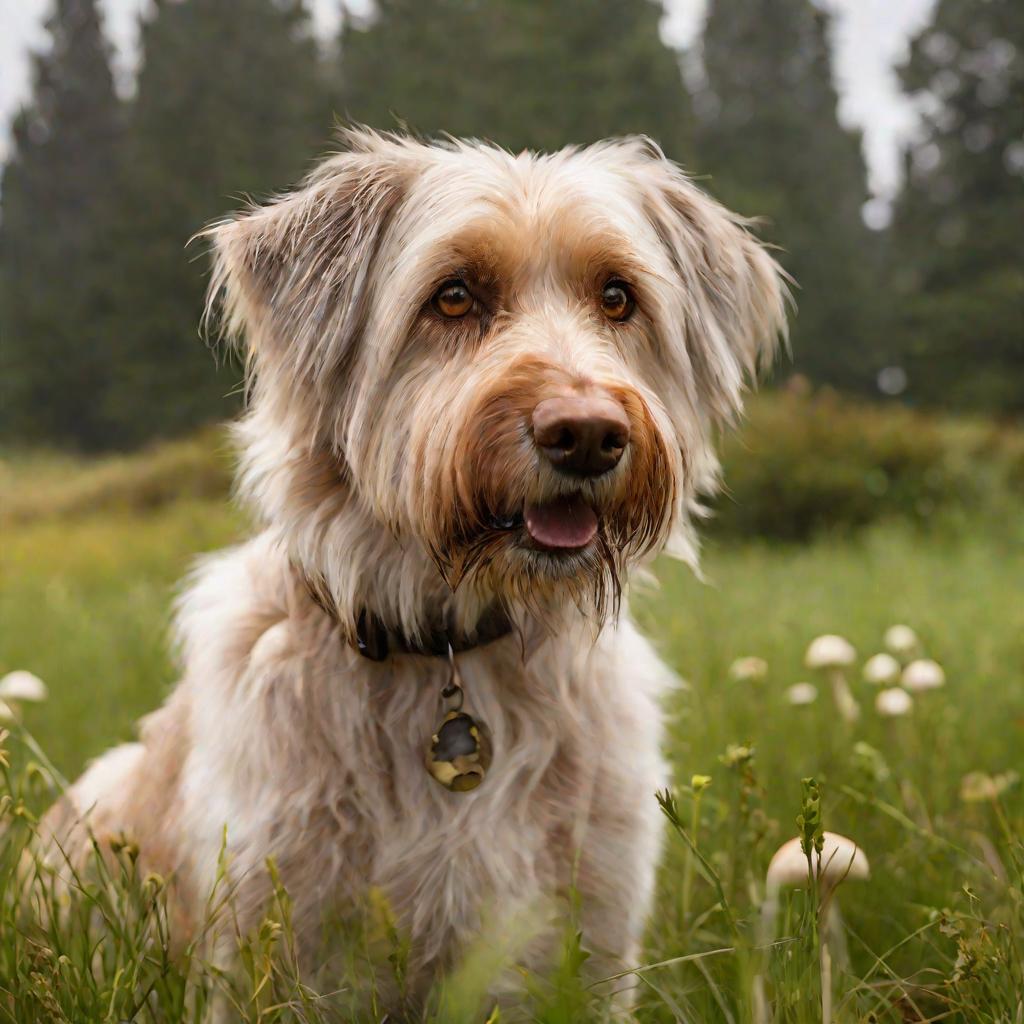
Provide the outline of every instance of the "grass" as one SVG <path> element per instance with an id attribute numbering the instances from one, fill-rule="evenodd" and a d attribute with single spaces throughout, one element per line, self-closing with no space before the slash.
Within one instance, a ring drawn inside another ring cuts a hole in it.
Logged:
<path id="1" fill-rule="evenodd" d="M 755 1021 L 758 990 L 773 1004 L 778 1022 L 821 1021 L 821 906 L 802 889 L 786 894 L 772 935 L 762 921 L 765 869 L 774 849 L 795 834 L 805 795 L 800 780 L 813 776 L 822 789 L 821 825 L 856 839 L 871 861 L 872 878 L 839 886 L 845 942 L 830 939 L 836 1021 L 944 1021 L 1019 1024 L 1024 1020 L 1024 799 L 1011 774 L 1000 794 L 960 790 L 968 772 L 1011 773 L 1024 765 L 1024 559 L 1015 529 L 931 530 L 889 520 L 849 536 L 822 534 L 805 546 L 717 538 L 705 553 L 706 584 L 671 562 L 659 566 L 660 588 L 634 596 L 634 614 L 689 685 L 670 702 L 668 752 L 678 785 L 662 798 L 668 842 L 640 980 L 640 1021 Z M 11 752 L 0 801 L 0 1021 L 193 1020 L 216 989 L 231 988 L 238 1020 L 376 1020 L 371 1011 L 355 1017 L 352 979 L 363 972 L 357 957 L 349 978 L 330 980 L 331 998 L 321 999 L 304 987 L 290 966 L 287 894 L 279 891 L 263 929 L 246 939 L 243 977 L 222 979 L 192 949 L 170 954 L 158 880 L 139 878 L 130 848 L 86 879 L 67 907 L 41 926 L 23 912 L 49 892 L 45 874 L 25 883 L 15 864 L 50 787 L 22 742 L 24 726 L 62 773 L 74 777 L 88 758 L 132 734 L 132 722 L 164 697 L 175 678 L 164 638 L 175 587 L 194 556 L 244 534 L 244 519 L 179 468 L 197 455 L 187 444 L 168 460 L 174 485 L 150 471 L 141 504 L 131 499 L 133 460 L 87 466 L 55 460 L 8 466 L 7 482 L 21 492 L 16 515 L 7 510 L 0 564 L 0 672 L 30 668 L 50 684 L 50 702 L 25 706 L 4 745 Z M 838 716 L 825 684 L 801 666 L 809 639 L 825 631 L 846 635 L 863 659 L 881 648 L 882 632 L 895 621 L 910 623 L 949 678 L 945 688 L 920 696 L 911 718 L 882 720 L 873 710 L 874 689 L 849 674 L 863 716 L 853 725 Z M 608 1004 L 584 982 L 584 957 L 570 915 L 560 962 L 551 978 L 530 978 L 522 1006 L 499 1016 L 555 1024 L 605 1019 Z M 480 994 L 495 951 L 481 948 L 435 1000 L 433 1020 L 483 1022 L 491 1010 Z M 400 967 L 403 947 L 400 931 L 378 904 L 358 948 Z M 746 654 L 765 658 L 769 669 L 763 681 L 732 681 L 728 666 Z M 805 708 L 787 704 L 785 688 L 805 678 L 819 685 L 819 699 Z"/>
<path id="2" fill-rule="evenodd" d="M 242 533 L 242 518 L 220 504 L 186 501 L 146 516 L 118 512 L 75 521 L 47 520 L 6 530 L 0 562 L 0 669 L 29 668 L 49 683 L 54 699 L 45 705 L 26 708 L 27 721 L 57 766 L 69 776 L 117 739 L 131 736 L 133 721 L 161 701 L 173 679 L 167 633 L 176 586 L 198 553 L 220 547 Z"/>
<path id="3" fill-rule="evenodd" d="M 753 544 L 723 546 L 707 553 L 708 585 L 701 585 L 678 566 L 661 567 L 662 588 L 638 604 L 640 621 L 691 684 L 677 707 L 668 748 L 678 781 L 710 774 L 696 838 L 723 881 L 726 893 L 748 919 L 754 913 L 768 858 L 783 840 L 794 835 L 803 777 L 814 776 L 824 788 L 824 827 L 856 839 L 872 862 L 873 878 L 840 894 L 849 930 L 851 965 L 842 1020 L 921 1020 L 944 1014 L 963 1021 L 1018 1020 L 1024 983 L 1021 861 L 1024 812 L 1019 786 L 995 805 L 961 800 L 961 779 L 971 771 L 994 773 L 1021 769 L 1024 744 L 1024 565 L 1019 548 L 984 537 L 931 536 L 891 524 L 855 539 L 791 548 Z M 918 698 L 913 718 L 883 720 L 871 708 L 876 689 L 851 677 L 863 716 L 853 727 L 840 718 L 823 683 L 802 667 L 802 654 L 810 638 L 829 631 L 844 634 L 866 656 L 880 649 L 882 633 L 893 622 L 910 622 L 948 674 L 947 687 Z M 959 912 L 1012 941 L 1000 970 L 1007 985 L 1003 1007 L 956 1008 L 948 986 L 961 951 L 946 921 Z M 687 850 L 674 843 L 661 876 L 663 911 L 651 929 L 652 955 L 659 960 L 692 945 L 694 930 L 681 915 L 680 879 L 685 877 Z M 768 678 L 761 682 L 731 682 L 728 668 L 733 659 L 753 653 L 769 662 Z M 806 708 L 785 704 L 784 688 L 806 678 L 820 684 L 819 700 Z M 701 1009 L 690 1020 L 718 1019 L 704 992 L 694 998 Z M 721 981 L 732 1003 L 740 986 L 735 974 Z M 719 923 L 704 942 L 728 938 Z M 816 1019 L 796 1012 L 786 1020 Z M 680 803 L 693 803 L 683 786 Z"/>

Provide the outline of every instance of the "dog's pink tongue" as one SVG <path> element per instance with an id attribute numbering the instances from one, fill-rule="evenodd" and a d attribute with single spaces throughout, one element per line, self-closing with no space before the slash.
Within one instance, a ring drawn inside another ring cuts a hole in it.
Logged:
<path id="1" fill-rule="evenodd" d="M 584 547 L 593 539 L 597 531 L 597 517 L 593 509 L 578 497 L 564 497 L 543 505 L 527 505 L 524 511 L 525 524 L 531 538 L 545 548 L 558 549 L 576 549 Z"/>

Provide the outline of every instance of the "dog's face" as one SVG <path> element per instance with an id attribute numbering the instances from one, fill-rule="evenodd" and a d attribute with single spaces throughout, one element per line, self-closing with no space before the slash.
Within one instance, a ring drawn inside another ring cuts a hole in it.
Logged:
<path id="1" fill-rule="evenodd" d="M 253 374 L 254 412 L 320 457 L 328 450 L 339 467 L 337 486 L 350 489 L 364 509 L 401 540 L 415 537 L 453 586 L 466 579 L 507 597 L 536 601 L 566 595 L 604 601 L 631 562 L 664 544 L 686 521 L 686 508 L 714 470 L 709 435 L 716 423 L 737 411 L 743 379 L 772 348 L 784 322 L 778 269 L 738 221 L 698 190 L 649 144 L 631 140 L 538 158 L 471 144 L 434 146 L 354 132 L 347 152 L 325 162 L 298 192 L 214 229 L 219 261 L 213 288 L 225 287 L 231 327 L 244 330 Z"/>

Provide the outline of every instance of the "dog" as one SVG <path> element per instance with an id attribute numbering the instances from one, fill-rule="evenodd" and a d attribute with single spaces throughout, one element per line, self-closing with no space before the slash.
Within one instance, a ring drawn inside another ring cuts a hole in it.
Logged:
<path id="1" fill-rule="evenodd" d="M 234 920 L 243 931 L 259 924 L 271 890 L 269 859 L 290 897 L 295 934 L 309 965 L 324 964 L 323 922 L 381 893 L 410 943 L 407 988 L 421 995 L 486 934 L 511 934 L 526 919 L 533 923 L 517 956 L 535 966 L 551 956 L 559 901 L 570 888 L 578 893 L 583 941 L 598 977 L 636 964 L 655 880 L 662 829 L 654 792 L 665 786 L 660 701 L 675 679 L 629 619 L 622 586 L 660 551 L 694 562 L 700 496 L 715 487 L 714 434 L 739 414 L 744 387 L 785 338 L 785 276 L 744 222 L 701 191 L 647 139 L 630 137 L 541 156 L 458 139 L 430 143 L 355 127 L 297 189 L 216 224 L 205 233 L 214 250 L 210 305 L 245 356 L 248 409 L 237 426 L 240 490 L 261 526 L 252 540 L 201 561 L 177 609 L 182 678 L 162 708 L 142 721 L 140 742 L 117 747 L 91 765 L 48 819 L 65 852 L 119 835 L 137 844 L 142 865 L 170 880 L 180 934 L 195 934 L 221 866 L 231 879 Z"/>

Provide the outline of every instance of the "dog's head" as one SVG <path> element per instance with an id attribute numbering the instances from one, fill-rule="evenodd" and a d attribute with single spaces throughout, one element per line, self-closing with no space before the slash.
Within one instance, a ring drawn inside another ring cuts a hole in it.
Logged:
<path id="1" fill-rule="evenodd" d="M 463 581 L 526 602 L 562 597 L 603 602 L 630 563 L 676 538 L 689 541 L 688 508 L 716 471 L 710 443 L 714 426 L 738 412 L 744 378 L 770 357 L 785 323 L 780 270 L 739 220 L 698 189 L 647 140 L 629 139 L 540 157 L 462 141 L 430 145 L 356 130 L 347 134 L 345 152 L 325 160 L 297 191 L 211 229 L 217 253 L 212 295 L 224 291 L 228 328 L 243 337 L 251 374 L 252 405 L 264 460 L 282 459 L 265 445 L 268 429 L 286 439 L 287 458 L 318 466 L 304 500 L 321 491 L 325 461 L 332 494 L 341 494 L 403 543 L 418 543 L 453 587 Z"/>

